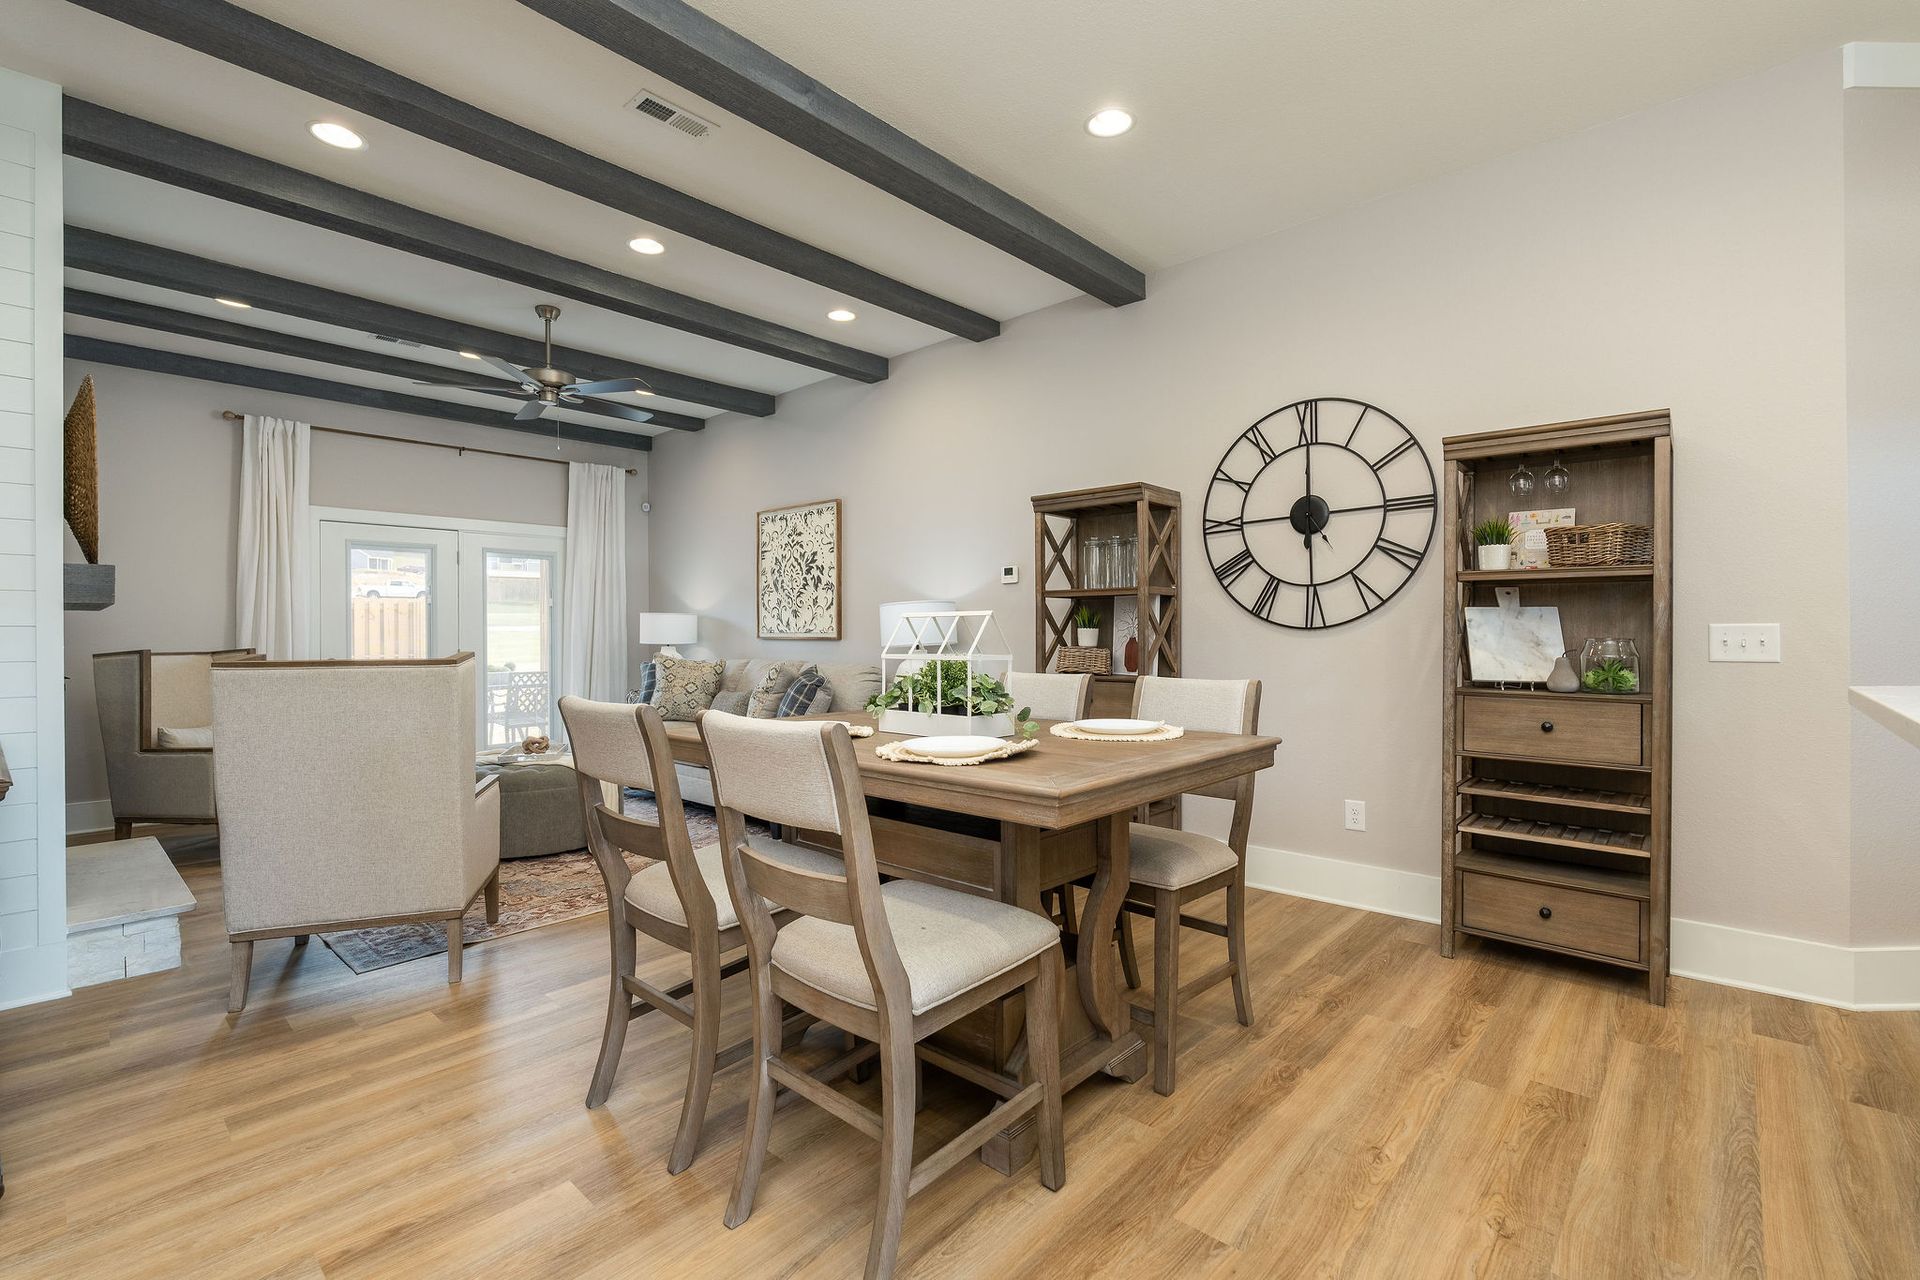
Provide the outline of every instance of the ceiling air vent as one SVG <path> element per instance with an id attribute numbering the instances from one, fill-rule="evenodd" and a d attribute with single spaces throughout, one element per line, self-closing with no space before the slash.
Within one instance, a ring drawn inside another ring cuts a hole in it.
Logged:
<path id="1" fill-rule="evenodd" d="M 718 126 L 691 113 L 650 92 L 643 92 L 627 104 L 630 108 L 696 139 L 702 138 Z"/>
<path id="2" fill-rule="evenodd" d="M 370 337 L 377 341 L 419 349 L 423 349 L 423 344 L 419 342 L 382 334 L 372 333 Z"/>

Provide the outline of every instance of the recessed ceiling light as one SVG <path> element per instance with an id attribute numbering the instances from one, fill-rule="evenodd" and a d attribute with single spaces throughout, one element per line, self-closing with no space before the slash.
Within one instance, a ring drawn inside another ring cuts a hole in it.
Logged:
<path id="1" fill-rule="evenodd" d="M 826 313 L 829 319 L 838 322 L 851 322 L 857 318 L 856 313 L 846 308 L 836 308 Z"/>
<path id="2" fill-rule="evenodd" d="M 1134 119 L 1130 112 L 1117 108 L 1109 108 L 1097 112 L 1087 121 L 1086 128 L 1090 134 L 1102 138 L 1119 136 L 1127 132 L 1133 127 Z"/>
<path id="3" fill-rule="evenodd" d="M 635 238 L 629 241 L 629 247 L 635 252 L 646 255 L 656 255 L 665 252 L 665 246 L 656 239 L 644 236 Z"/>
<path id="4" fill-rule="evenodd" d="M 217 297 L 215 301 L 226 306 L 238 309 L 251 309 L 251 304 L 242 300 L 226 297 Z"/>
<path id="5" fill-rule="evenodd" d="M 476 352 L 466 350 L 462 350 L 457 353 L 462 357 L 469 359 L 477 360 L 482 358 L 480 354 Z"/>
<path id="6" fill-rule="evenodd" d="M 345 125 L 330 121 L 316 120 L 308 125 L 309 132 L 316 139 L 326 144 L 337 148 L 349 150 L 360 150 L 366 145 L 361 135 Z"/>

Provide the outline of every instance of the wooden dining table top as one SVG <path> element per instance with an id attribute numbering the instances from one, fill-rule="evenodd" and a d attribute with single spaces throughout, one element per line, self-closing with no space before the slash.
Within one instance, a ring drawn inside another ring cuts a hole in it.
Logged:
<path id="1" fill-rule="evenodd" d="M 867 796 L 1049 829 L 1069 827 L 1273 766 L 1279 737 L 1191 731 L 1162 742 L 1093 741 L 1054 736 L 1051 721 L 1040 721 L 1037 746 L 1016 756 L 968 767 L 887 761 L 875 754 L 878 745 L 915 736 L 884 733 L 852 740 Z M 709 763 L 694 723 L 669 721 L 665 727 L 676 762 L 705 766 Z M 875 718 L 867 713 L 827 713 L 806 719 L 837 720 L 852 725 L 874 726 Z"/>

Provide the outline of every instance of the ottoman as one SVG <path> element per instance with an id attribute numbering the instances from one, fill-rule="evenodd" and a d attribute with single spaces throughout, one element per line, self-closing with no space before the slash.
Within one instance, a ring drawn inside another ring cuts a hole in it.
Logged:
<path id="1" fill-rule="evenodd" d="M 476 765 L 476 776 L 499 775 L 501 826 L 499 856 L 503 859 L 530 857 L 584 849 L 586 838 L 576 775 L 569 764 L 553 762 L 518 762 L 506 764 L 486 763 Z"/>

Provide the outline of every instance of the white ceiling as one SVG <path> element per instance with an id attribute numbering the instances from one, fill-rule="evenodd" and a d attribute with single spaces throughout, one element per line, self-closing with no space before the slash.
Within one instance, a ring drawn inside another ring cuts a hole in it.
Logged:
<path id="1" fill-rule="evenodd" d="M 1567 133 L 1808 52 L 1855 39 L 1920 39 L 1920 4 L 1910 0 L 1452 0 L 1291 0 L 1210 0 L 1205 4 L 1007 0 L 902 4 L 895 0 L 695 0 L 701 8 L 906 132 L 1148 271 L 1218 250 L 1493 155 Z M 246 7 L 479 106 L 903 281 L 1004 320 L 1073 296 L 1076 291 L 544 20 L 514 0 L 246 0 Z M 890 357 L 945 339 L 940 331 L 579 198 L 59 0 L 6 0 L 0 64 L 63 83 L 72 94 L 543 248 Z M 535 291 L 76 160 L 67 164 L 70 221 L 472 323 L 535 335 Z M 560 342 L 777 394 L 827 374 L 561 298 Z M 421 388 L 237 348 L 74 319 L 71 331 L 423 394 Z M 74 285 L 393 354 L 365 335 L 94 277 Z M 697 142 L 625 107 L 640 90 L 654 90 L 721 125 Z M 317 117 L 345 120 L 370 140 L 363 153 L 340 152 L 312 142 L 304 125 Z M 1134 132 L 1095 141 L 1081 127 L 1092 110 L 1120 103 L 1139 116 Z M 669 252 L 643 259 L 624 246 L 636 234 L 655 234 Z M 398 353 L 470 372 L 458 358 L 409 349 Z M 655 398 L 650 405 L 706 416 L 714 410 Z M 850 326 L 824 319 L 839 304 L 860 313 Z M 435 392 L 443 398 L 500 407 L 499 399 Z"/>

